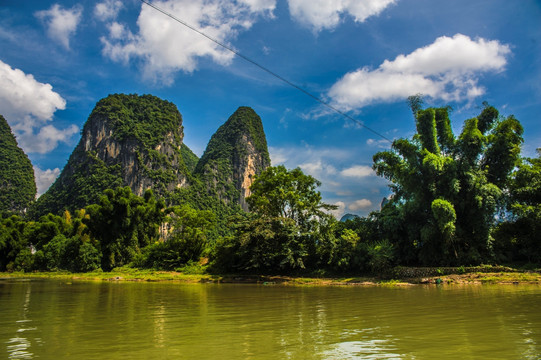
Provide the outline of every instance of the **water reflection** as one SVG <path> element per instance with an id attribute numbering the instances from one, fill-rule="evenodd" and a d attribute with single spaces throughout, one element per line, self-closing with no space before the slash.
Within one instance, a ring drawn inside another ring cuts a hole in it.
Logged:
<path id="1" fill-rule="evenodd" d="M 66 283 L 45 281 L 21 283 L 0 281 L 0 340 L 9 359 L 81 359 L 102 357 L 108 359 L 185 359 L 200 358 L 239 359 L 454 359 L 458 358 L 477 359 L 538 359 L 541 354 L 541 314 L 538 310 L 541 299 L 541 287 L 464 287 L 415 287 L 406 289 L 372 288 L 318 288 L 270 287 L 247 285 L 205 285 L 110 283 Z"/>
<path id="2" fill-rule="evenodd" d="M 27 282 L 25 297 L 22 305 L 21 318 L 15 322 L 17 326 L 16 335 L 7 341 L 6 340 L 8 357 L 10 359 L 32 359 L 34 354 L 30 350 L 32 344 L 30 339 L 21 335 L 26 335 L 26 332 L 31 332 L 37 330 L 37 327 L 29 327 L 32 320 L 28 319 L 31 293 L 31 282 Z"/>

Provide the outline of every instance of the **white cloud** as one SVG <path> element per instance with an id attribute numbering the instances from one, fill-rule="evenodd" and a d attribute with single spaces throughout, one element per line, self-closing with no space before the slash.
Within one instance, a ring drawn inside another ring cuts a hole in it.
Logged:
<path id="1" fill-rule="evenodd" d="M 384 194 L 388 193 L 388 182 L 383 178 L 376 176 L 370 166 L 358 165 L 352 166 L 359 158 L 360 149 L 352 148 L 344 149 L 328 147 L 315 147 L 307 144 L 303 146 L 277 147 L 269 147 L 273 166 L 284 164 L 289 169 L 299 167 L 306 173 L 311 175 L 321 182 L 321 187 L 317 189 L 322 193 L 324 202 L 338 205 L 339 209 L 331 213 L 339 218 L 348 207 L 340 204 L 351 204 L 349 211 L 364 215 L 377 208 L 378 199 Z M 363 202 L 357 199 L 365 199 Z"/>
<path id="2" fill-rule="evenodd" d="M 309 162 L 298 165 L 304 172 L 317 178 L 322 176 L 333 175 L 337 173 L 337 171 L 335 167 L 329 164 L 325 163 L 320 159 L 316 160 L 318 161 L 313 162 Z"/>
<path id="3" fill-rule="evenodd" d="M 96 4 L 94 11 L 94 16 L 100 20 L 103 21 L 111 20 L 116 18 L 123 5 L 122 1 L 116 0 L 107 0 L 100 3 Z"/>
<path id="4" fill-rule="evenodd" d="M 339 219 L 343 215 L 345 211 L 346 205 L 343 201 L 337 201 L 339 202 L 335 202 L 333 205 L 337 206 L 337 209 L 331 210 L 328 212 L 336 218 Z"/>
<path id="5" fill-rule="evenodd" d="M 123 38 L 127 32 L 125 28 L 122 24 L 115 22 L 110 23 L 108 26 L 110 37 L 112 39 L 119 40 Z"/>
<path id="6" fill-rule="evenodd" d="M 69 49 L 69 39 L 74 34 L 79 23 L 80 22 L 83 9 L 79 4 L 70 9 L 65 9 L 55 3 L 50 9 L 36 12 L 35 16 L 43 21 L 47 28 L 47 33 L 49 37 L 60 42 L 66 49 Z"/>
<path id="7" fill-rule="evenodd" d="M 252 12 L 256 13 L 261 12 L 267 12 L 268 16 L 273 16 L 273 12 L 276 6 L 276 0 L 241 0 L 238 2 L 248 5 L 251 11 Z"/>
<path id="8" fill-rule="evenodd" d="M 66 102 L 59 94 L 55 92 L 50 84 L 38 82 L 31 74 L 26 74 L 19 69 L 14 69 L 0 60 L 0 110 L 10 125 L 18 140 L 20 146 L 27 152 L 34 152 L 45 153 L 55 148 L 59 141 L 67 142 L 72 135 L 78 132 L 77 126 L 73 125 L 61 131 L 52 125 L 46 125 L 47 122 L 52 120 L 53 115 L 56 111 L 65 109 Z"/>
<path id="9" fill-rule="evenodd" d="M 34 171 L 36 184 L 37 188 L 37 197 L 38 197 L 47 191 L 47 190 L 60 174 L 60 169 L 58 168 L 52 169 L 42 170 L 38 167 L 34 167 Z"/>
<path id="10" fill-rule="evenodd" d="M 332 29 L 338 25 L 343 14 L 348 14 L 353 17 L 356 22 L 363 22 L 369 17 L 378 15 L 386 8 L 390 5 L 396 2 L 396 0 L 288 0 L 290 13 L 296 20 L 307 26 L 312 28 L 315 32 L 325 29 Z"/>
<path id="11" fill-rule="evenodd" d="M 341 171 L 340 174 L 343 176 L 348 177 L 361 178 L 375 175 L 374 171 L 373 170 L 370 166 L 359 165 L 355 165 L 355 166 L 350 167 Z"/>
<path id="12" fill-rule="evenodd" d="M 110 36 L 101 38 L 103 46 L 103 54 L 113 60 L 126 63 L 131 60 L 140 60 L 143 65 L 144 76 L 155 81 L 159 81 L 165 85 L 170 85 L 173 81 L 172 75 L 178 71 L 192 72 L 197 69 L 199 58 L 210 58 L 215 62 L 224 66 L 230 64 L 234 56 L 231 52 L 170 18 L 150 6 L 143 5 L 137 21 L 138 32 L 134 33 L 127 27 L 119 28 L 120 24 L 110 27 Z M 241 0 L 233 1 L 211 0 L 203 1 L 181 0 L 165 0 L 153 2 L 156 6 L 173 15 L 219 42 L 226 43 L 232 39 L 241 31 L 250 28 L 260 16 L 271 16 L 277 1 L 273 0 Z"/>
<path id="13" fill-rule="evenodd" d="M 487 40 L 480 38 L 473 40 L 467 36 L 459 34 L 452 37 L 442 36 L 429 45 L 418 49 L 407 55 L 399 55 L 393 61 L 385 60 L 375 71 L 365 67 L 349 73 L 332 86 L 329 95 L 334 105 L 345 110 L 360 108 L 373 103 L 390 102 L 404 99 L 408 96 L 418 93 L 434 98 L 450 101 L 470 100 L 484 94 L 484 88 L 478 85 L 478 78 L 481 73 L 491 71 L 499 72 L 504 70 L 510 50 L 509 46 L 502 44 L 496 40 Z"/>
<path id="14" fill-rule="evenodd" d="M 372 207 L 372 203 L 370 200 L 366 199 L 359 199 L 361 200 L 357 200 L 352 203 L 348 205 L 348 209 L 352 211 L 364 210 L 369 208 Z"/>
<path id="15" fill-rule="evenodd" d="M 12 68 L 8 65 L 0 60 L 0 107 L 3 114 L 8 117 L 12 118 L 11 121 L 17 121 L 13 118 L 20 116 L 20 114 L 28 114 L 40 120 L 50 120 L 57 109 L 64 109 L 66 104 L 65 100 L 57 93 L 53 91 L 51 85 L 37 82 L 31 74 L 26 75 L 22 70 Z"/>
<path id="16" fill-rule="evenodd" d="M 369 138 L 368 140 L 367 138 L 366 144 L 370 146 L 380 148 L 380 149 L 389 148 L 391 144 L 387 140 L 381 139 L 380 140 L 376 139 Z"/>
<path id="17" fill-rule="evenodd" d="M 19 135 L 18 139 L 24 148 L 26 152 L 32 152 L 44 154 L 49 152 L 56 148 L 59 142 L 63 142 L 67 143 L 71 138 L 71 137 L 79 132 L 79 128 L 75 125 L 72 125 L 65 129 L 61 130 L 58 129 L 52 125 L 47 125 L 42 127 L 36 135 L 33 131 L 26 131 Z"/>

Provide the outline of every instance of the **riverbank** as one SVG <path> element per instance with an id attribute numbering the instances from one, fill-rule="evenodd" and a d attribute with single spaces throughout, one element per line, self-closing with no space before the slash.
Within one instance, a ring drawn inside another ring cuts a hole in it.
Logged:
<path id="1" fill-rule="evenodd" d="M 56 279 L 67 281 L 131 281 L 164 282 L 195 283 L 250 283 L 268 285 L 323 286 L 406 286 L 424 284 L 438 284 L 442 285 L 465 284 L 541 284 L 541 271 L 525 271 L 517 269 L 485 266 L 486 267 L 462 268 L 410 268 L 400 267 L 383 277 L 365 276 L 342 277 L 338 276 L 311 276 L 231 275 L 189 274 L 172 271 L 143 270 L 127 268 L 115 269 L 109 273 L 100 271 L 85 273 L 53 272 L 40 272 L 26 273 L 22 272 L 0 273 L 0 278 Z"/>

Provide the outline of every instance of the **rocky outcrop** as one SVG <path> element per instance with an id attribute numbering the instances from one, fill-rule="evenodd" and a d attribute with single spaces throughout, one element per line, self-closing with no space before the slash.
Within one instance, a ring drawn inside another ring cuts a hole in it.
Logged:
<path id="1" fill-rule="evenodd" d="M 148 188 L 172 205 L 186 203 L 198 209 L 210 209 L 220 213 L 225 213 L 234 208 L 248 210 L 246 199 L 250 194 L 249 189 L 255 176 L 271 165 L 261 118 L 249 107 L 240 107 L 212 137 L 203 156 L 199 159 L 183 142 L 182 118 L 175 105 L 150 95 L 129 95 L 115 94 L 99 101 L 83 127 L 81 138 L 59 177 L 46 193 L 42 195 L 31 209 L 31 217 L 36 218 L 49 212 L 60 214 L 65 208 L 71 211 L 98 202 L 105 189 L 128 185 L 134 194 L 141 196 Z"/>
<path id="2" fill-rule="evenodd" d="M 185 169 L 182 169 L 183 162 L 180 150 L 182 145 L 183 135 L 182 121 L 179 117 L 179 123 L 177 129 L 171 130 L 164 134 L 162 138 L 154 147 L 146 148 L 137 137 L 128 137 L 119 141 L 115 137 L 114 131 L 107 116 L 97 115 L 89 118 L 80 142 L 75 151 L 77 153 L 92 153 L 108 166 L 120 165 L 121 170 L 120 174 L 123 186 L 129 186 L 134 194 L 141 196 L 148 189 L 152 189 L 159 193 L 166 191 L 172 191 L 176 188 L 185 186 L 187 178 Z M 163 175 L 160 179 L 159 175 Z"/>
<path id="3" fill-rule="evenodd" d="M 250 187 L 255 176 L 259 174 L 271 164 L 261 118 L 250 107 L 239 107 L 211 138 L 203 155 L 195 168 L 195 174 L 200 175 L 210 191 L 214 191 L 223 201 L 238 203 L 245 211 L 249 210 L 246 199 L 250 194 Z"/>
<path id="4" fill-rule="evenodd" d="M 99 101 L 84 126 L 81 139 L 68 161 L 60 176 L 46 193 L 40 197 L 32 211 L 39 215 L 49 212 L 58 213 L 64 209 L 72 210 L 96 203 L 105 189 L 120 186 L 129 186 L 134 193 L 140 196 L 149 188 L 159 195 L 163 195 L 177 188 L 186 186 L 188 173 L 181 154 L 183 135 L 182 118 L 175 105 L 150 95 L 129 95 L 115 94 Z"/>

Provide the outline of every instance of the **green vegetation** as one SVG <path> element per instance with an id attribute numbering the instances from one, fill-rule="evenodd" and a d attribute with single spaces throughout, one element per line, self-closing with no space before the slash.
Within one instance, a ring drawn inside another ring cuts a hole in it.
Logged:
<path id="1" fill-rule="evenodd" d="M 0 213 L 9 213 L 22 214 L 34 201 L 36 194 L 36 187 L 33 168 L 31 163 L 26 154 L 19 147 L 9 125 L 2 115 L 0 115 L 0 209 Z"/>
<path id="2" fill-rule="evenodd" d="M 197 156 L 188 146 L 183 143 L 181 147 L 181 151 L 182 159 L 183 159 L 189 173 L 193 173 L 197 164 L 199 160 Z"/>
<path id="3" fill-rule="evenodd" d="M 479 116 L 465 121 L 462 133 L 456 138 L 452 132 L 447 108 L 413 109 L 416 117 L 417 133 L 412 139 L 398 139 L 393 142 L 391 151 L 380 152 L 374 155 L 374 168 L 377 174 L 392 182 L 393 197 L 378 216 L 389 240 L 396 245 L 400 261 L 404 263 L 418 263 L 429 265 L 477 264 L 494 258 L 492 232 L 495 221 L 495 214 L 504 202 L 504 191 L 509 183 L 509 175 L 518 163 L 523 129 L 515 117 L 501 118 L 495 108 L 486 105 Z"/>
<path id="4" fill-rule="evenodd" d="M 331 217 L 322 210 L 332 210 L 333 206 L 321 202 L 321 195 L 316 189 L 320 183 L 311 176 L 303 174 L 299 168 L 289 171 L 283 166 L 268 168 L 257 177 L 251 187 L 252 194 L 247 200 L 253 215 L 235 218 L 236 230 L 235 235 L 224 240 L 218 244 L 215 255 L 217 267 L 223 270 L 250 271 L 266 272 L 273 271 L 288 271 L 315 267 L 319 259 L 318 249 L 326 239 L 324 235 L 330 232 Z"/>
<path id="5" fill-rule="evenodd" d="M 114 272 L 121 268 L 123 272 L 168 278 L 176 278 L 161 271 L 180 271 L 208 279 L 207 273 L 238 274 L 248 277 L 263 275 L 330 276 L 344 278 L 349 275 L 372 274 L 386 279 L 429 278 L 428 282 L 458 282 L 453 276 L 467 276 L 475 282 L 474 272 L 511 272 L 510 268 L 477 266 L 481 264 L 510 264 L 528 269 L 539 268 L 541 260 L 541 154 L 536 158 L 520 158 L 523 128 L 513 116 L 501 117 L 496 109 L 486 104 L 478 116 L 465 121 L 460 136 L 452 133 L 449 108 L 422 108 L 422 97 L 416 96 L 409 99 L 418 132 L 410 139 L 396 139 L 390 150 L 374 154 L 374 168 L 377 174 L 389 180 L 393 195 L 381 209 L 363 218 L 353 216 L 341 223 L 328 213 L 335 207 L 322 202 L 318 180 L 297 169 L 288 170 L 283 166 L 271 167 L 261 120 L 251 108 L 240 107 L 211 139 L 201 160 L 182 143 L 181 117 L 174 105 L 151 96 L 113 95 L 99 102 L 87 123 L 83 137 L 88 136 L 106 120 L 118 147 L 127 146 L 116 158 L 100 147 L 87 151 L 84 146 L 93 139 L 82 139 L 59 178 L 26 215 L 3 212 L 0 219 L 0 271 L 29 271 Z M 138 197 L 127 184 L 126 165 L 118 159 L 131 156 L 130 167 L 154 185 Z M 249 195 L 243 205 L 239 185 L 248 159 L 257 164 Z M 498 281 L 495 275 L 482 275 L 480 282 Z M 249 206 L 250 212 L 245 212 L 240 205 Z"/>
<path id="6" fill-rule="evenodd" d="M 159 269 L 172 269 L 184 267 L 191 261 L 197 261 L 208 252 L 208 230 L 214 226 L 214 216 L 212 212 L 195 210 L 186 205 L 166 208 L 163 199 L 158 200 L 150 189 L 141 197 L 134 195 L 128 187 L 120 187 L 115 190 L 109 189 L 105 191 L 98 204 L 89 205 L 86 209 L 75 211 L 73 216 L 68 210 L 61 216 L 50 214 L 43 216 L 37 221 L 27 221 L 15 215 L 0 220 L 0 271 L 66 270 L 74 272 L 85 272 L 98 269 L 108 271 L 116 267 L 128 265 Z M 162 235 L 167 237 L 166 243 L 160 235 L 160 227 L 167 229 Z"/>
<path id="7" fill-rule="evenodd" d="M 164 140 L 164 134 L 172 134 L 175 138 L 176 143 L 181 143 L 182 125 L 182 118 L 174 104 L 151 95 L 145 95 L 139 96 L 135 94 L 128 95 L 120 94 L 113 94 L 99 101 L 89 117 L 101 117 L 106 118 L 113 131 L 113 138 L 120 142 L 133 139 L 142 144 L 145 150 L 153 149 Z M 88 121 L 82 131 L 87 132 L 92 123 Z"/>
<path id="8" fill-rule="evenodd" d="M 249 141 L 254 145 L 255 149 L 263 158 L 266 163 L 270 165 L 270 159 L 268 151 L 266 139 L 260 117 L 250 107 L 239 107 L 237 111 L 218 129 L 209 142 L 206 150 L 196 166 L 195 173 L 201 173 L 205 171 L 204 168 L 207 166 L 211 168 L 214 166 L 213 162 L 228 161 L 230 166 L 235 157 L 246 152 L 245 146 L 245 142 Z M 243 141 L 241 141 L 244 136 L 248 137 Z"/>
<path id="9" fill-rule="evenodd" d="M 122 185 L 121 164 L 108 165 L 93 152 L 88 152 L 84 153 L 76 148 L 59 178 L 53 183 L 47 192 L 40 196 L 36 202 L 29 210 L 28 214 L 30 218 L 37 219 L 43 214 L 51 213 L 56 214 L 61 214 L 65 209 L 71 212 L 97 202 L 106 189 L 117 187 Z"/>
<path id="10" fill-rule="evenodd" d="M 497 252 L 499 261 L 514 262 L 539 263 L 541 256 L 541 149 L 537 149 L 538 158 L 525 158 L 511 176 L 509 187 L 510 195 L 507 204 L 507 208 L 511 215 L 509 220 L 498 225 L 495 235 L 495 248 Z"/>
<path id="11" fill-rule="evenodd" d="M 183 135 L 182 118 L 175 105 L 151 95 L 135 95 L 113 94 L 99 101 L 84 126 L 81 140 L 69 159 L 60 176 L 45 194 L 41 196 L 30 210 L 30 216 L 34 219 L 49 212 L 60 215 L 64 210 L 73 211 L 97 202 L 104 190 L 129 185 L 134 187 L 148 178 L 154 192 L 163 196 L 167 195 L 168 189 L 185 180 L 189 173 L 183 158 L 184 153 L 193 168 L 194 155 L 185 145 L 181 145 Z"/>

